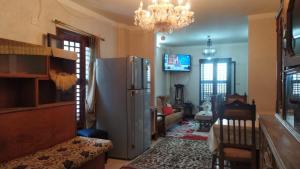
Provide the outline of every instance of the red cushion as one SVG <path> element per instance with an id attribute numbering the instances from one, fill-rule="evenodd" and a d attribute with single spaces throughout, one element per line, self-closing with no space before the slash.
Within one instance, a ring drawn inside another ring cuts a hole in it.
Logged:
<path id="1" fill-rule="evenodd" d="M 164 106 L 166 107 L 163 107 L 162 111 L 163 109 L 163 114 L 167 116 L 168 115 L 172 114 L 173 112 L 173 111 L 172 107 Z"/>

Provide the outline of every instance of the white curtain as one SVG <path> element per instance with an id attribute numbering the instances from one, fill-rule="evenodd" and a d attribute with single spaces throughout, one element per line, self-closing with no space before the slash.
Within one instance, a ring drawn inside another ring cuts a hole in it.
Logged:
<path id="1" fill-rule="evenodd" d="M 95 106 L 96 100 L 95 100 L 96 80 L 96 66 L 95 64 L 96 58 L 100 57 L 100 38 L 98 37 L 94 36 L 92 37 L 91 38 L 91 42 L 90 47 L 91 45 L 91 54 L 89 66 L 89 75 L 86 97 L 86 107 L 85 105 L 86 111 L 86 128 L 91 128 L 95 127 L 96 121 L 96 115 Z"/>

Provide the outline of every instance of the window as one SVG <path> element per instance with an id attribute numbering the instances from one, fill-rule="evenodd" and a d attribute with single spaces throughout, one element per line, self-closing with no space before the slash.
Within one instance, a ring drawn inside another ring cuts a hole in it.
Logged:
<path id="1" fill-rule="evenodd" d="M 232 63 L 231 59 L 226 58 L 222 59 L 210 59 L 212 60 L 205 59 L 201 59 L 200 62 L 200 104 L 206 99 L 211 97 L 212 95 L 221 94 L 225 95 L 231 93 L 232 80 L 231 75 L 231 67 Z"/>
<path id="2" fill-rule="evenodd" d="M 65 50 L 72 51 L 77 53 L 76 68 L 76 75 L 79 80 L 80 78 L 80 48 L 81 44 L 79 42 L 75 42 L 66 40 L 63 41 L 64 46 L 63 49 Z M 80 119 L 80 107 L 81 107 L 80 103 L 81 97 L 80 98 L 81 92 L 81 88 L 80 84 L 77 84 L 76 87 L 76 95 L 75 93 L 76 101 L 76 118 L 78 122 Z"/>
<path id="3" fill-rule="evenodd" d="M 89 66 L 90 56 L 91 51 L 89 47 L 89 37 L 66 30 L 59 28 L 57 28 L 57 36 L 63 41 L 61 46 L 58 46 L 65 50 L 72 51 L 77 53 L 76 68 L 76 75 L 78 79 L 78 82 L 76 86 L 76 95 L 75 93 L 76 101 L 76 119 L 78 124 L 78 128 L 80 128 L 84 127 L 85 121 L 85 97 L 87 88 L 87 84 L 89 69 L 88 71 Z"/>
<path id="4" fill-rule="evenodd" d="M 297 98 L 299 98 L 300 96 L 300 73 L 296 73 L 298 74 L 293 74 L 292 77 L 292 83 L 291 81 L 292 85 L 292 95 Z"/>
<path id="5" fill-rule="evenodd" d="M 90 65 L 88 64 L 90 64 L 91 54 L 91 49 L 90 47 L 86 47 L 85 50 L 86 51 L 85 56 L 85 64 L 86 62 L 85 67 L 85 71 L 86 87 L 86 94 L 88 89 L 89 75 L 89 69 Z"/>

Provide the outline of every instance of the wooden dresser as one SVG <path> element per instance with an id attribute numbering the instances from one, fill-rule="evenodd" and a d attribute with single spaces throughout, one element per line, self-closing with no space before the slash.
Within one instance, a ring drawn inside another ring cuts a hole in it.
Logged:
<path id="1" fill-rule="evenodd" d="M 268 115 L 264 115 L 259 117 L 260 127 L 260 169 L 300 169 L 300 143 L 283 124 L 284 124 L 280 119 L 280 117 Z"/>

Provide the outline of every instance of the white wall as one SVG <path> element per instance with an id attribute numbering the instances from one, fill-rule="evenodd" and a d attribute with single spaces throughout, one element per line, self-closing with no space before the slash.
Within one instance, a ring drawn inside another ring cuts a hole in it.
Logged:
<path id="1" fill-rule="evenodd" d="M 199 105 L 199 68 L 199 59 L 205 58 L 202 54 L 202 49 L 206 46 L 185 46 L 181 47 L 169 47 L 166 49 L 157 51 L 156 56 L 156 67 L 160 70 L 156 70 L 156 78 L 166 79 L 165 81 L 161 80 L 157 80 L 156 85 L 156 90 L 163 90 L 169 91 L 167 93 L 161 92 L 163 94 L 167 94 L 171 93 L 171 99 L 174 100 L 174 84 L 180 83 L 185 85 L 185 102 L 191 102 L 195 105 Z M 222 44 L 214 45 L 217 50 L 215 57 L 222 58 L 230 58 L 237 63 L 237 72 L 236 70 L 237 80 L 236 87 L 237 93 L 244 94 L 245 92 L 248 93 L 248 42 L 242 43 Z M 184 72 L 180 73 L 168 73 L 161 71 L 160 72 L 161 68 L 162 53 L 166 53 L 165 52 L 169 53 L 178 54 L 188 54 L 192 55 L 192 71 L 188 73 Z M 166 83 L 168 85 L 165 90 L 165 88 Z M 159 91 L 157 91 L 157 94 L 160 94 Z M 170 81 L 169 83 L 166 81 Z"/>
<path id="2" fill-rule="evenodd" d="M 155 98 L 159 96 L 170 95 L 169 87 L 170 85 L 170 77 L 169 73 L 164 72 L 162 68 L 162 58 L 163 54 L 167 52 L 167 49 L 163 47 L 156 47 L 155 54 L 155 91 Z"/>

